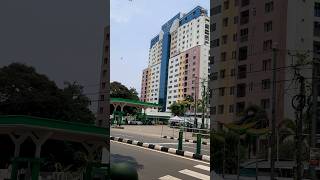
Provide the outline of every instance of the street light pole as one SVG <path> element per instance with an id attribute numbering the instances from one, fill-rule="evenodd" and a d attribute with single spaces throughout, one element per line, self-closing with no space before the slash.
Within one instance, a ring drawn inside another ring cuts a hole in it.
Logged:
<path id="1" fill-rule="evenodd" d="M 194 124 L 196 129 L 197 127 L 197 84 L 195 81 L 195 91 L 194 98 L 195 96 L 194 101 L 195 105 L 194 112 Z M 195 78 L 197 81 L 197 76 Z"/>
<path id="2" fill-rule="evenodd" d="M 270 162 L 271 172 L 270 179 L 273 180 L 274 180 L 275 170 L 275 158 L 276 148 L 275 150 L 276 142 L 276 106 L 276 76 L 277 60 L 276 62 L 277 56 L 277 49 L 273 48 L 272 50 L 273 54 L 273 65 L 272 84 L 273 82 L 272 91 L 272 118 L 271 123 L 272 121 L 271 128 L 272 128 L 271 141 L 270 145 L 271 147 L 271 153 Z"/>

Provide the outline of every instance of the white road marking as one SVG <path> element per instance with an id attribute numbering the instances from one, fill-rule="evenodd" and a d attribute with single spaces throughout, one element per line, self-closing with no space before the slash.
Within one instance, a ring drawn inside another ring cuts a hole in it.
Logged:
<path id="1" fill-rule="evenodd" d="M 178 157 L 176 158 L 181 158 L 183 159 L 192 161 L 204 164 L 211 165 L 209 164 L 211 163 L 202 161 L 195 159 L 193 159 L 186 157 L 174 154 L 172 154 L 165 152 L 160 151 L 152 149 L 146 148 L 139 146 L 134 145 L 120 142 L 116 141 L 111 141 L 112 143 L 116 143 L 120 144 L 134 147 L 139 148 L 150 151 L 153 151 L 159 153 L 165 154 L 171 156 Z"/>
<path id="2" fill-rule="evenodd" d="M 210 167 L 208 166 L 201 165 L 197 165 L 193 167 L 200 169 L 207 171 L 210 171 Z"/>
<path id="3" fill-rule="evenodd" d="M 203 180 L 210 180 L 210 176 L 203 174 L 193 171 L 186 169 L 179 171 L 181 173 L 195 178 Z"/>
<path id="4" fill-rule="evenodd" d="M 160 177 L 159 180 L 181 180 L 181 179 L 173 177 L 174 176 L 167 175 L 166 176 Z"/>

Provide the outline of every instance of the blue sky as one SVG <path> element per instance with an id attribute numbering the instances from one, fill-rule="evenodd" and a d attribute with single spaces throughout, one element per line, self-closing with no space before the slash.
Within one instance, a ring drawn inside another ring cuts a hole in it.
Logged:
<path id="1" fill-rule="evenodd" d="M 199 5 L 205 8 L 209 11 L 210 7 L 210 0 L 111 0 L 111 10 L 110 15 L 111 21 L 111 42 L 110 46 L 111 70 L 111 81 L 118 81 L 120 82 L 128 87 L 135 87 L 140 94 L 142 70 L 147 67 L 148 57 L 148 53 L 151 39 L 160 32 L 160 29 L 163 24 L 179 12 L 186 13 L 198 5 Z"/>

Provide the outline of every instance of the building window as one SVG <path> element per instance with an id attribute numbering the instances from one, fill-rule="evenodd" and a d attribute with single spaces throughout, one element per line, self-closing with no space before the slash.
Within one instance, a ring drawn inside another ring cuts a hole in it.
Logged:
<path id="1" fill-rule="evenodd" d="M 216 29 L 216 23 L 212 23 L 214 24 L 211 24 L 210 29 L 211 32 L 214 32 Z"/>
<path id="2" fill-rule="evenodd" d="M 238 79 L 242 79 L 246 78 L 247 70 L 247 66 L 245 65 L 242 65 L 238 66 Z"/>
<path id="3" fill-rule="evenodd" d="M 272 31 L 272 21 L 267 21 L 269 22 L 265 22 L 264 25 L 264 32 L 268 32 Z"/>
<path id="4" fill-rule="evenodd" d="M 231 69 L 230 73 L 232 78 L 233 77 L 234 77 L 236 73 L 235 69 L 233 69 L 235 68 Z"/>
<path id="5" fill-rule="evenodd" d="M 225 69 L 221 70 L 220 71 L 220 77 L 221 79 L 225 78 Z"/>
<path id="6" fill-rule="evenodd" d="M 104 81 L 101 85 L 101 86 L 103 90 L 106 86 L 106 83 Z"/>
<path id="7" fill-rule="evenodd" d="M 241 7 L 244 7 L 249 5 L 250 1 L 251 0 L 241 0 Z"/>
<path id="8" fill-rule="evenodd" d="M 104 101 L 105 100 L 105 96 L 104 95 L 100 95 L 100 101 Z"/>
<path id="9" fill-rule="evenodd" d="M 237 40 L 237 33 L 234 33 L 233 36 L 233 41 L 236 42 Z"/>
<path id="10" fill-rule="evenodd" d="M 104 108 L 102 107 L 100 107 L 99 112 L 99 113 L 103 113 L 104 112 Z"/>
<path id="11" fill-rule="evenodd" d="M 221 55 L 221 61 L 226 61 L 227 52 L 226 54 L 226 52 L 222 52 Z"/>
<path id="12" fill-rule="evenodd" d="M 214 106 L 215 107 L 210 107 L 210 111 L 212 115 L 216 115 L 216 107 Z"/>
<path id="13" fill-rule="evenodd" d="M 266 51 L 273 49 L 272 48 L 272 40 L 267 40 L 263 42 L 263 50 Z"/>
<path id="14" fill-rule="evenodd" d="M 232 51 L 232 59 L 236 59 L 237 57 L 237 52 L 236 51 Z"/>
<path id="15" fill-rule="evenodd" d="M 244 83 L 240 84 L 238 84 L 237 87 L 237 97 L 245 97 L 246 95 L 246 84 Z"/>
<path id="16" fill-rule="evenodd" d="M 238 16 L 234 16 L 234 24 L 237 24 L 238 22 L 238 18 L 239 20 Z"/>
<path id="17" fill-rule="evenodd" d="M 228 18 L 224 18 L 223 21 L 223 26 L 226 27 L 228 26 Z"/>
<path id="18" fill-rule="evenodd" d="M 271 59 L 266 59 L 268 60 L 263 60 L 262 67 L 263 71 L 266 71 L 271 70 Z"/>
<path id="19" fill-rule="evenodd" d="M 219 88 L 219 96 L 224 96 L 225 94 L 225 88 L 223 87 L 221 88 Z"/>
<path id="20" fill-rule="evenodd" d="M 239 0 L 234 0 L 234 5 L 236 8 L 239 4 Z"/>
<path id="21" fill-rule="evenodd" d="M 222 44 L 227 44 L 228 38 L 228 37 L 229 36 L 225 35 L 223 36 L 222 37 Z"/>
<path id="22" fill-rule="evenodd" d="M 229 113 L 233 113 L 234 111 L 234 105 L 229 105 Z"/>
<path id="23" fill-rule="evenodd" d="M 224 10 L 230 9 L 229 8 L 229 0 L 225 0 L 227 1 L 224 1 Z"/>
<path id="24" fill-rule="evenodd" d="M 218 78 L 218 72 L 215 72 L 209 75 L 210 80 L 217 80 Z"/>
<path id="25" fill-rule="evenodd" d="M 241 29 L 240 32 L 240 42 L 244 42 L 248 41 L 248 28 L 243 28 L 245 29 Z"/>
<path id="26" fill-rule="evenodd" d="M 251 92 L 253 91 L 253 82 L 250 82 L 249 85 L 248 91 Z"/>
<path id="27" fill-rule="evenodd" d="M 221 13 L 221 5 L 220 5 L 218 6 L 217 6 L 211 9 L 210 14 L 211 16 L 216 15 L 220 13 Z"/>
<path id="28" fill-rule="evenodd" d="M 270 107 L 270 99 L 262 99 L 261 102 L 261 107 L 264 109 L 269 109 Z"/>
<path id="29" fill-rule="evenodd" d="M 104 64 L 107 64 L 108 62 L 108 58 L 104 58 Z"/>
<path id="30" fill-rule="evenodd" d="M 314 36 L 320 37 L 320 22 L 314 22 Z"/>
<path id="31" fill-rule="evenodd" d="M 247 58 L 247 48 L 248 50 L 247 46 L 246 46 L 239 48 L 239 61 L 246 60 Z"/>
<path id="32" fill-rule="evenodd" d="M 242 12 L 241 13 L 240 20 L 240 24 L 243 25 L 249 23 L 249 10 L 247 10 Z"/>
<path id="33" fill-rule="evenodd" d="M 271 85 L 271 83 L 270 79 L 265 79 L 263 80 L 262 81 L 262 89 L 270 89 Z"/>
<path id="34" fill-rule="evenodd" d="M 238 102 L 236 105 L 236 112 L 238 113 L 242 113 L 245 109 L 245 102 Z"/>
<path id="35" fill-rule="evenodd" d="M 235 93 L 235 87 L 233 86 L 231 87 L 230 88 L 230 92 L 229 93 L 230 95 L 234 95 Z"/>
<path id="36" fill-rule="evenodd" d="M 217 47 L 220 45 L 220 40 L 218 39 L 216 39 L 210 42 L 211 44 L 211 46 L 212 48 Z"/>
<path id="37" fill-rule="evenodd" d="M 265 3 L 265 13 L 269 13 L 273 11 L 273 1 Z"/>
<path id="38" fill-rule="evenodd" d="M 224 105 L 219 105 L 218 108 L 218 114 L 223 114 L 224 112 Z"/>

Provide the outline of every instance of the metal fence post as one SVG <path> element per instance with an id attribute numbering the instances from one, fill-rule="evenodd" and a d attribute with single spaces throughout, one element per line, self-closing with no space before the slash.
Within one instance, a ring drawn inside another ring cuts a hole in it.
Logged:
<path id="1" fill-rule="evenodd" d="M 196 154 L 201 154 L 201 136 L 203 136 L 199 133 L 197 133 L 197 141 Z"/>
<path id="2" fill-rule="evenodd" d="M 179 139 L 178 146 L 178 150 L 182 150 L 182 145 L 183 135 L 183 131 L 184 130 L 180 129 L 179 133 L 179 137 L 178 141 Z"/>

